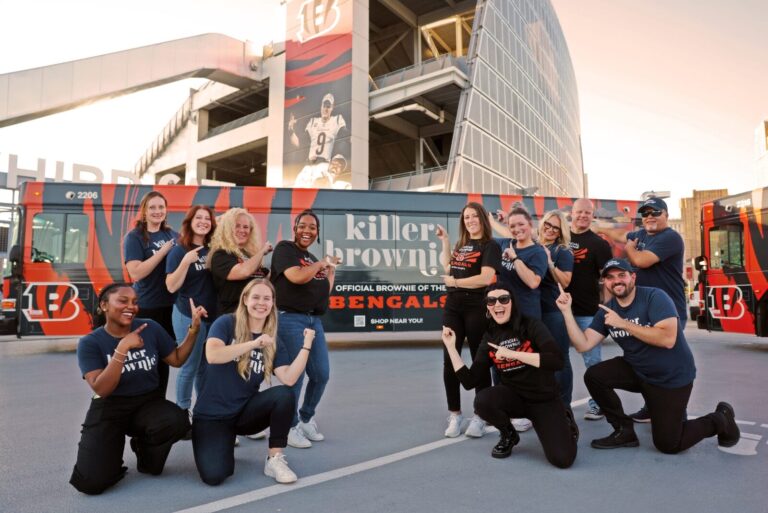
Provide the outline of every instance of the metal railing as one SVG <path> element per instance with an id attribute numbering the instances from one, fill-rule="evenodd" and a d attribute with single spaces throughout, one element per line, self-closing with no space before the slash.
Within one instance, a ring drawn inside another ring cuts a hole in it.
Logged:
<path id="1" fill-rule="evenodd" d="M 268 117 L 269 113 L 269 107 L 255 112 L 221 125 L 209 130 L 201 139 L 202 140 L 215 136 L 240 127 L 264 118 Z"/>
<path id="2" fill-rule="evenodd" d="M 445 181 L 447 174 L 447 166 L 439 166 L 422 170 L 413 171 L 375 178 L 369 180 L 369 190 L 375 190 L 386 191 L 395 190 L 399 191 L 410 190 L 415 190 L 427 188 L 437 188 L 445 185 Z"/>
<path id="3" fill-rule="evenodd" d="M 435 58 L 376 77 L 369 79 L 369 90 L 372 91 L 398 83 L 430 73 L 451 67 L 455 67 L 467 74 L 468 68 L 465 56 L 457 57 L 450 54 L 446 54 Z"/>

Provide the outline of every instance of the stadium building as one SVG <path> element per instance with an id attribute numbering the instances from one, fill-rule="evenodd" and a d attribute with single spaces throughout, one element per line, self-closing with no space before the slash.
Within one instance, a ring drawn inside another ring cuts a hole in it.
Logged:
<path id="1" fill-rule="evenodd" d="M 310 187 L 581 196 L 586 187 L 581 154 L 578 97 L 574 73 L 563 34 L 549 0 L 289 0 L 285 7 L 285 40 L 260 48 L 219 34 L 208 34 L 0 76 L 0 127 L 73 108 L 99 98 L 108 98 L 189 77 L 204 77 L 210 80 L 193 92 L 135 165 L 134 174 L 144 182 L 201 184 L 210 183 L 280 187 Z"/>

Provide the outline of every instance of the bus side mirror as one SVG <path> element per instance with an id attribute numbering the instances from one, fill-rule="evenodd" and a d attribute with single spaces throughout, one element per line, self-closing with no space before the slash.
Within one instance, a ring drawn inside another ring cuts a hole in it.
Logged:
<path id="1" fill-rule="evenodd" d="M 708 265 L 707 260 L 705 256 L 699 256 L 694 259 L 694 266 L 697 271 L 706 271 L 708 267 Z"/>
<path id="2" fill-rule="evenodd" d="M 11 264 L 11 272 L 14 276 L 20 273 L 21 265 L 21 250 L 18 244 L 14 244 L 11 248 L 9 252 L 9 260 Z"/>

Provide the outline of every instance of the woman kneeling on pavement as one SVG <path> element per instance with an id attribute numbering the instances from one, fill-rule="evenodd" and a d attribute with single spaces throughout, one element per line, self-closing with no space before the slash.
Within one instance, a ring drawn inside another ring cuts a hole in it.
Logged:
<path id="1" fill-rule="evenodd" d="M 296 357 L 291 361 L 285 346 L 275 344 L 278 321 L 274 288 L 268 280 L 254 279 L 244 287 L 234 313 L 221 316 L 212 325 L 205 347 L 200 392 L 194 409 L 193 422 L 193 445 L 195 461 L 202 480 L 208 485 L 218 485 L 234 473 L 234 448 L 236 435 L 260 432 L 269 427 L 269 451 L 263 473 L 281 483 L 291 483 L 297 480 L 296 474 L 289 468 L 283 453 L 294 413 L 294 396 L 290 387 L 302 375 L 310 355 L 315 334 L 310 328 L 303 331 L 303 344 Z M 259 390 L 262 380 L 269 382 L 273 374 L 285 385 Z"/>
<path id="2" fill-rule="evenodd" d="M 486 306 L 491 322 L 482 340 L 471 367 L 467 368 L 455 346 L 455 333 L 449 328 L 444 326 L 442 338 L 457 377 L 465 389 L 472 389 L 477 384 L 486 381 L 489 368 L 494 365 L 501 377 L 501 383 L 477 392 L 474 405 L 476 414 L 497 428 L 500 433 L 499 443 L 491 450 L 494 458 L 507 458 L 520 440 L 509 418 L 527 418 L 531 420 L 549 462 L 558 468 L 567 468 L 572 465 L 577 453 L 578 429 L 572 415 L 560 400 L 554 374 L 563 367 L 563 356 L 552 336 L 541 321 L 521 315 L 515 304 L 511 286 L 501 281 L 488 287 L 485 298 Z"/>
<path id="3" fill-rule="evenodd" d="M 204 308 L 190 303 L 191 325 L 182 344 L 178 347 L 166 330 L 153 320 L 135 318 L 139 309 L 138 296 L 129 284 L 112 284 L 103 289 L 97 301 L 106 324 L 80 339 L 77 350 L 78 361 L 83 377 L 95 392 L 84 422 L 75 466 L 69 482 L 79 491 L 89 494 L 99 494 L 119 481 L 128 470 L 123 464 L 123 453 L 126 435 L 131 437 L 130 446 L 136 454 L 138 472 L 159 475 L 163 469 L 172 445 L 184 436 L 189 428 L 189 420 L 185 411 L 165 399 L 157 364 L 161 361 L 178 368 L 186 361 L 193 349 L 202 317 L 207 315 Z"/>

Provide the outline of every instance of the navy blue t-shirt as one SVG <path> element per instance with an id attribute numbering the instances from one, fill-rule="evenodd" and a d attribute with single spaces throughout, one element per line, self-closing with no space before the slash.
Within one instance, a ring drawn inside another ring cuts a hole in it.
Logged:
<path id="1" fill-rule="evenodd" d="M 636 268 L 637 280 L 637 285 L 658 288 L 666 292 L 674 302 L 679 317 L 684 323 L 687 319 L 687 303 L 685 295 L 685 283 L 683 277 L 684 245 L 682 237 L 674 230 L 669 227 L 656 234 L 651 235 L 644 229 L 640 229 L 627 235 L 627 240 L 637 240 L 637 249 L 641 251 L 650 251 L 659 258 L 659 262 L 645 269 L 641 268 Z"/>
<path id="2" fill-rule="evenodd" d="M 237 416 L 249 399 L 257 393 L 264 377 L 264 363 L 261 349 L 255 349 L 248 355 L 240 356 L 250 358 L 250 374 L 248 380 L 244 380 L 238 372 L 237 359 L 223 364 L 209 364 L 204 351 L 201 363 L 200 389 L 194 410 L 194 417 L 209 419 L 225 419 Z M 226 314 L 215 320 L 208 333 L 208 338 L 215 338 L 224 341 L 226 345 L 233 344 L 235 335 L 235 325 L 234 314 Z M 291 360 L 283 344 L 277 344 L 273 369 L 290 364 Z M 253 333 L 253 340 L 261 334 Z"/>
<path id="3" fill-rule="evenodd" d="M 512 246 L 520 260 L 538 276 L 543 277 L 548 271 L 546 254 L 542 246 L 537 243 L 524 248 L 516 248 L 516 242 L 511 239 L 494 238 L 500 247 L 502 255 L 499 276 L 511 284 L 516 307 L 522 314 L 532 318 L 541 319 L 541 294 L 540 287 L 532 289 L 521 280 L 514 268 L 514 263 L 503 255 L 512 242 Z"/>
<path id="4" fill-rule="evenodd" d="M 541 304 L 542 312 L 560 312 L 556 305 L 556 300 L 560 293 L 558 285 L 551 272 L 548 268 L 539 287 L 541 294 Z M 574 265 L 574 258 L 570 249 L 553 243 L 548 246 L 552 261 L 556 268 L 564 272 L 572 272 Z"/>
<path id="5" fill-rule="evenodd" d="M 176 343 L 165 330 L 157 323 L 150 319 L 134 318 L 131 325 L 132 332 L 145 322 L 149 325 L 140 333 L 145 345 L 141 348 L 128 351 L 118 385 L 111 395 L 118 396 L 137 396 L 153 391 L 159 387 L 159 378 L 157 368 L 158 361 L 168 356 L 176 347 Z M 78 363 L 83 376 L 89 372 L 99 369 L 105 369 L 109 363 L 120 340 L 107 332 L 104 327 L 100 327 L 79 340 L 77 351 Z"/>
<path id="6" fill-rule="evenodd" d="M 194 301 L 196 306 L 203 306 L 208 314 L 207 319 L 214 319 L 216 314 L 216 294 L 211 273 L 206 267 L 206 260 L 210 248 L 204 247 L 198 251 L 198 259 L 189 266 L 182 285 L 177 291 L 176 306 L 182 314 L 188 317 L 192 316 L 189 303 L 191 297 Z M 178 245 L 171 249 L 166 258 L 166 273 L 170 274 L 177 270 L 184 256 L 190 250 Z"/>
<path id="7" fill-rule="evenodd" d="M 166 273 L 165 259 L 155 267 L 151 273 L 144 278 L 135 282 L 133 286 L 139 298 L 139 307 L 144 308 L 157 308 L 174 305 L 174 295 L 168 291 L 165 283 Z M 145 261 L 153 255 L 169 240 L 176 240 L 178 235 L 175 231 L 171 230 L 148 233 L 148 240 L 145 244 L 141 230 L 134 228 L 124 237 L 124 262 L 135 261 Z"/>
<path id="8" fill-rule="evenodd" d="M 642 380 L 650 384 L 665 388 L 677 388 L 688 385 L 694 380 L 696 373 L 694 359 L 683 333 L 683 328 L 678 320 L 677 334 L 675 345 L 670 349 L 649 345 L 630 335 L 626 331 L 613 328 L 605 325 L 605 311 L 600 308 L 593 318 L 590 328 L 605 336 L 610 335 L 623 350 L 625 359 Z M 660 289 L 645 287 L 636 287 L 636 296 L 632 303 L 626 308 L 620 306 L 616 298 L 611 298 L 607 305 L 621 317 L 641 326 L 652 326 L 665 319 L 677 317 L 676 309 L 668 295 Z"/>

